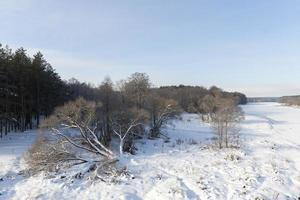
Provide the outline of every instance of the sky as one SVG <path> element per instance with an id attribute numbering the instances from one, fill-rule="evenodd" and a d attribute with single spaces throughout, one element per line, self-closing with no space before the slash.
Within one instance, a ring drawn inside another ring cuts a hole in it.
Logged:
<path id="1" fill-rule="evenodd" d="M 249 96 L 278 96 L 300 94 L 300 0 L 228 0 L 224 1 L 216 0 L 108 0 L 63 0 L 0 0 L 0 44 L 8 45 L 12 48 L 24 47 L 30 56 L 38 51 L 42 52 L 47 60 L 64 80 L 73 77 L 79 80 L 97 84 L 101 83 L 104 77 L 110 76 L 113 81 L 124 79 L 134 72 L 143 72 L 149 75 L 154 86 L 185 84 L 186 85 L 199 85 L 207 87 L 217 85 L 225 90 L 242 92 Z"/>

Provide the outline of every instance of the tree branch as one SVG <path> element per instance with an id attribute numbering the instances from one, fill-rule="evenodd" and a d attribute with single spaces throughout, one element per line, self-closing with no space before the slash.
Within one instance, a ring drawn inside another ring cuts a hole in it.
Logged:
<path id="1" fill-rule="evenodd" d="M 64 138 L 68 141 L 73 145 L 78 148 L 84 149 L 90 152 L 97 153 L 97 151 L 95 151 L 86 147 L 79 145 L 74 142 L 68 137 L 61 133 L 58 129 L 54 128 L 52 128 L 53 132 L 54 132 L 58 135 Z"/>

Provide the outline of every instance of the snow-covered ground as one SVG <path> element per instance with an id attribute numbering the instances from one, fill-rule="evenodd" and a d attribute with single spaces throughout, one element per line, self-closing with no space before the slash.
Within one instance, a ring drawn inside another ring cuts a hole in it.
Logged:
<path id="1" fill-rule="evenodd" d="M 134 177 L 130 179 L 124 179 L 117 183 L 108 184 L 102 182 L 90 183 L 87 179 L 79 180 L 72 178 L 72 171 L 66 177 L 46 178 L 42 175 L 25 178 L 20 172 L 24 167 L 21 157 L 22 154 L 32 141 L 35 136 L 35 132 L 28 132 L 22 135 L 12 134 L 4 139 L 0 140 L 0 199 L 130 199 L 136 200 L 143 199 L 155 200 L 162 199 L 239 199 L 298 199 L 300 195 L 300 109 L 282 106 L 276 103 L 260 103 L 242 106 L 247 116 L 242 124 L 241 135 L 241 149 L 227 149 L 219 150 L 211 146 L 213 135 L 207 123 L 202 123 L 197 115 L 191 114 L 183 114 L 181 120 L 175 120 L 166 130 L 171 142 L 166 143 L 162 140 L 142 140 L 137 143 L 138 150 L 137 155 L 127 155 L 123 162 Z"/>
<path id="2" fill-rule="evenodd" d="M 23 133 L 10 133 L 6 136 L 0 140 L 0 199 L 8 199 L 8 196 L 10 196 L 11 192 L 14 192 L 14 186 L 21 180 L 23 180 L 22 171 L 25 168 L 23 159 L 21 159 L 24 153 L 30 146 L 34 140 L 36 136 L 36 131 L 27 131 Z"/>

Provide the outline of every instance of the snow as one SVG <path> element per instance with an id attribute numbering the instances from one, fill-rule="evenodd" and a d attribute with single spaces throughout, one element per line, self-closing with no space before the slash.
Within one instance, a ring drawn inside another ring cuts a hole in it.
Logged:
<path id="1" fill-rule="evenodd" d="M 22 158 L 23 154 L 32 143 L 36 135 L 36 131 L 27 131 L 23 133 L 10 133 L 6 136 L 0 140 L 0 199 L 7 199 L 6 195 L 12 191 L 11 189 L 18 181 L 22 179 L 22 176 L 17 176 L 25 168 L 23 159 Z"/>
<path id="2" fill-rule="evenodd" d="M 166 143 L 163 139 L 153 140 L 141 140 L 137 142 L 137 155 L 125 155 L 121 165 L 126 166 L 133 178 L 124 178 L 117 183 L 91 182 L 85 179 L 81 180 L 73 179 L 74 171 L 71 170 L 66 174 L 67 178 L 56 177 L 52 178 L 46 177 L 42 174 L 29 177 L 25 177 L 19 173 L 24 167 L 22 160 L 22 155 L 30 145 L 35 135 L 34 131 L 21 134 L 11 134 L 0 141 L 0 180 L 0 199 L 131 199 L 135 200 L 144 199 L 205 199 L 299 199 L 300 192 L 300 109 L 283 106 L 277 103 L 258 103 L 241 106 L 245 112 L 245 119 L 241 125 L 241 149 L 218 149 L 213 146 L 213 134 L 208 124 L 202 122 L 196 114 L 183 114 L 181 119 L 173 120 L 164 131 L 170 137 L 170 141 Z"/>

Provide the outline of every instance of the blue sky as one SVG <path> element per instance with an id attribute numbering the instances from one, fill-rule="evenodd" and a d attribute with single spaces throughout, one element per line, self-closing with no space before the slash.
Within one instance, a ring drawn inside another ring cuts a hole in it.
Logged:
<path id="1" fill-rule="evenodd" d="M 300 1 L 294 0 L 281 1 L 271 0 L 228 0 L 224 1 L 210 0 L 169 0 L 109 0 L 105 1 L 95 0 L 66 0 L 62 1 L 46 0 L 0 0 L 0 43 L 9 45 L 14 48 L 22 46 L 27 49 L 30 55 L 40 50 L 64 80 L 74 77 L 80 80 L 99 84 L 107 74 L 115 81 L 125 78 L 136 71 L 148 73 L 154 85 L 184 84 L 209 86 L 216 85 L 227 90 L 237 90 L 245 93 L 249 96 L 276 96 L 296 94 L 300 94 Z"/>

